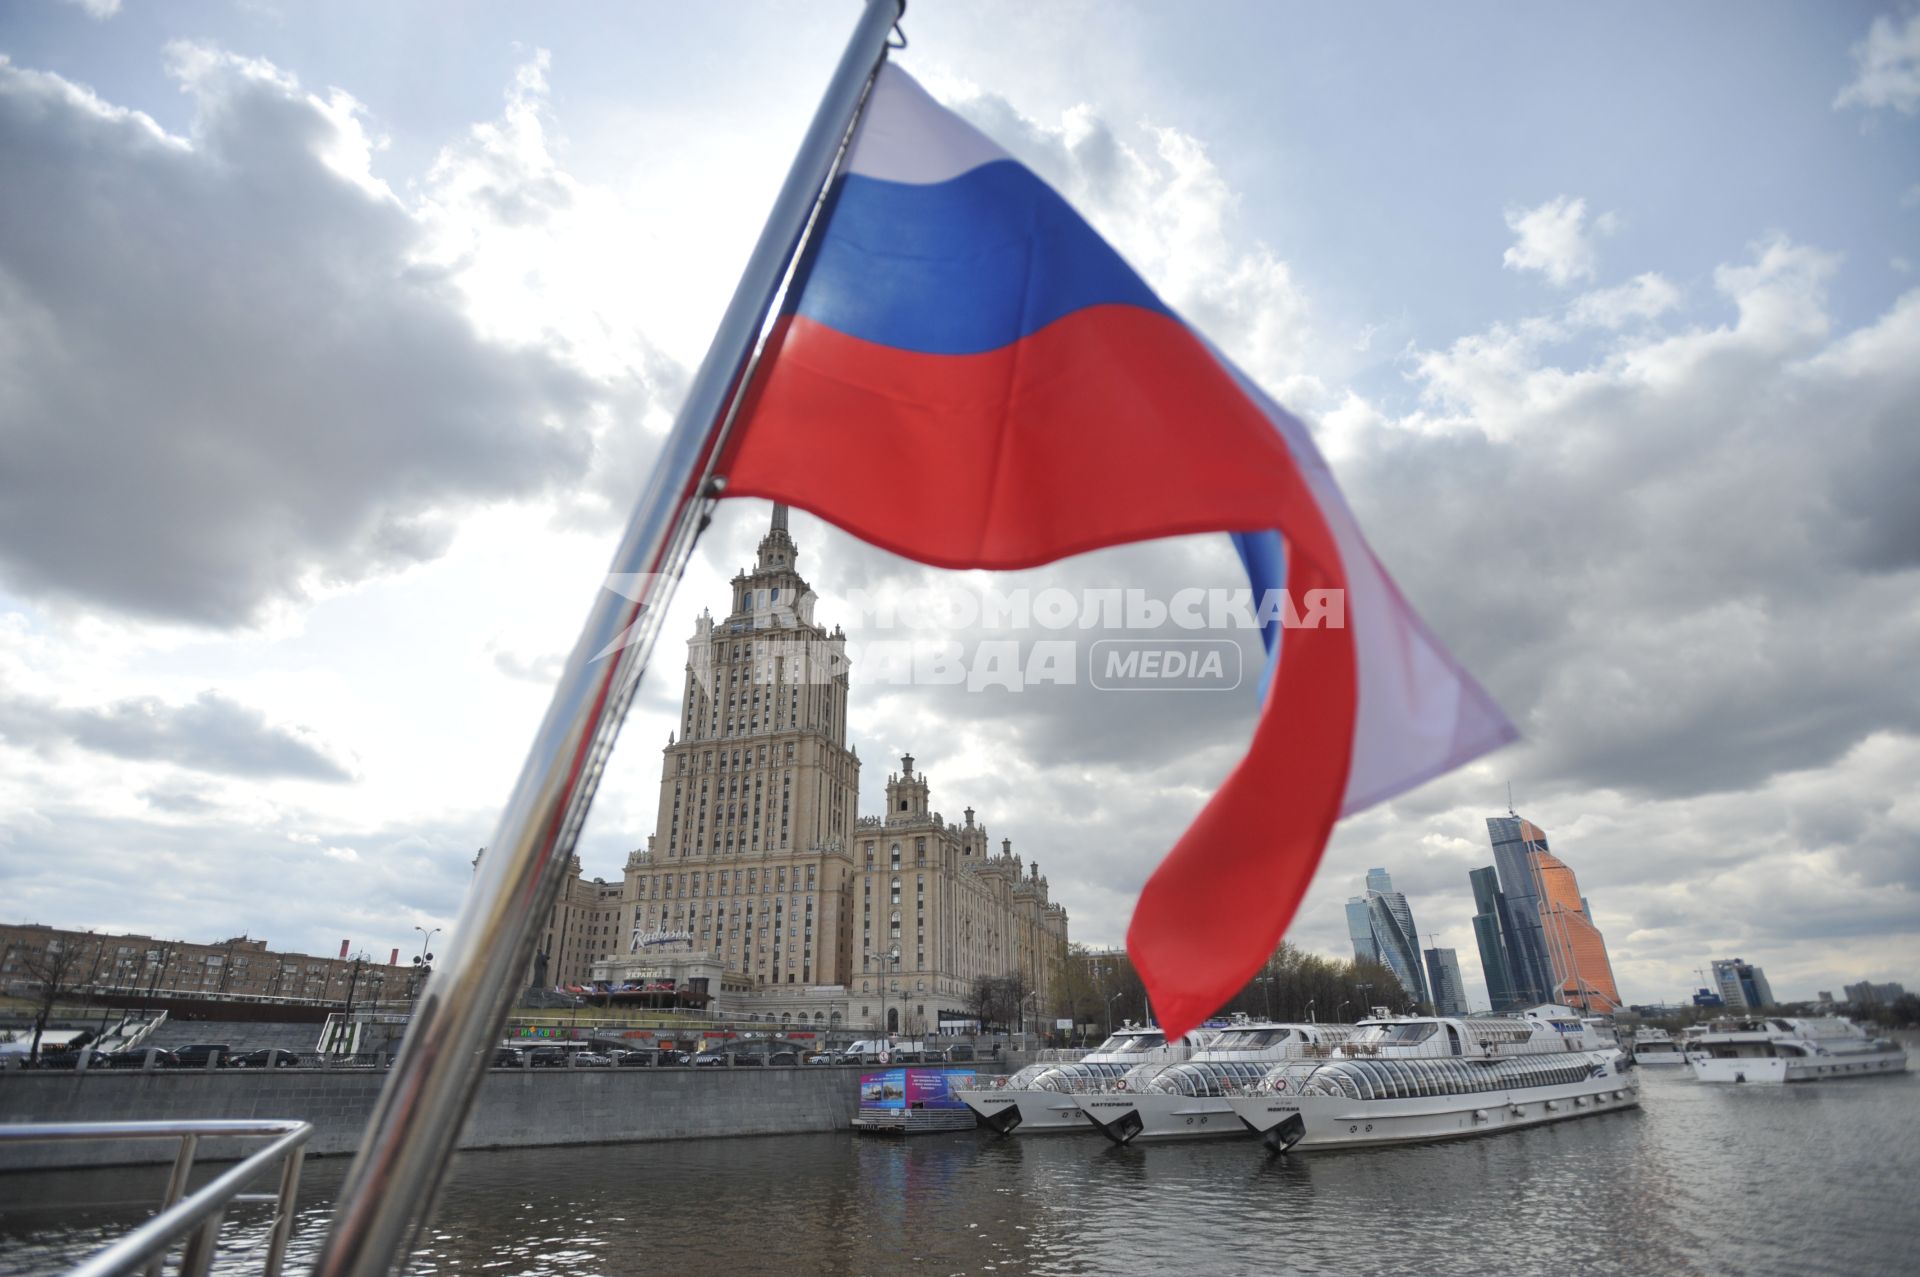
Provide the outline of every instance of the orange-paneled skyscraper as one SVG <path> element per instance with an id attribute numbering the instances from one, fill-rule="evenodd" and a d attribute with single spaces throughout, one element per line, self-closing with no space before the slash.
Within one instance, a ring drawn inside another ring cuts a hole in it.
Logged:
<path id="1" fill-rule="evenodd" d="M 1512 813 L 1487 819 L 1496 865 L 1472 873 L 1478 910 L 1474 927 L 1495 1011 L 1518 1009 L 1549 1001 L 1609 1014 L 1621 1005 L 1604 940 L 1595 926 L 1572 869 L 1550 851 L 1544 830 Z"/>
<path id="2" fill-rule="evenodd" d="M 1598 1014 L 1610 1014 L 1621 1006 L 1604 940 L 1591 918 L 1572 869 L 1549 851 L 1534 851 L 1536 875 L 1541 888 L 1541 920 L 1556 987 L 1556 1000 Z"/>

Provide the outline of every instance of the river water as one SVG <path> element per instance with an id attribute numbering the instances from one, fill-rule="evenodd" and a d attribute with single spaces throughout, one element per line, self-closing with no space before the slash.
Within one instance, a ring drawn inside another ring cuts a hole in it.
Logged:
<path id="1" fill-rule="evenodd" d="M 1920 1272 L 1920 1074 L 1775 1087 L 1698 1085 L 1674 1070 L 1644 1069 L 1641 1110 L 1585 1117 L 1541 1128 L 1449 1143 L 1271 1157 L 1252 1137 L 1116 1148 L 1095 1133 L 1001 1138 L 981 1132 L 896 1138 L 831 1134 L 461 1154 L 433 1233 L 410 1272 L 516 1274 L 766 1273 L 888 1277 L 892 1274 L 1515 1274 L 1624 1273 L 1859 1274 Z M 164 1173 L 155 1168 L 0 1178 L 0 1276 L 55 1271 L 140 1219 Z M 346 1162 L 309 1161 L 290 1272 L 310 1265 Z M 227 1226 L 230 1249 L 264 1234 L 257 1207 Z M 247 1272 L 250 1266 L 224 1258 L 217 1272 Z"/>

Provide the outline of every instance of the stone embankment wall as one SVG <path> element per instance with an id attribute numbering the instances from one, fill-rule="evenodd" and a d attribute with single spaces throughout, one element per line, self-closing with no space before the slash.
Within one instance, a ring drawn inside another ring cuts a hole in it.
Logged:
<path id="1" fill-rule="evenodd" d="M 847 1130 L 856 1111 L 859 1067 L 809 1066 L 728 1069 L 490 1069 L 459 1144 L 463 1148 L 588 1144 Z M 383 1070 L 281 1070 L 45 1072 L 0 1074 L 0 1124 L 230 1118 L 298 1118 L 315 1124 L 309 1155 L 340 1155 L 355 1151 L 386 1075 Z M 65 1143 L 16 1148 L 0 1144 L 0 1171 L 171 1161 L 178 1146 L 173 1141 L 126 1141 L 115 1144 Z M 201 1157 L 214 1160 L 242 1157 L 251 1146 L 229 1141 L 204 1145 Z"/>

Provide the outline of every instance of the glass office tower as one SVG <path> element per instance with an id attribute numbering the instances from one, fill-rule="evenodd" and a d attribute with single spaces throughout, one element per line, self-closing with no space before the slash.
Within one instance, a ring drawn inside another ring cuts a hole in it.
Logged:
<path id="1" fill-rule="evenodd" d="M 1407 997 L 1418 1006 L 1431 1002 L 1412 915 L 1404 894 L 1393 890 L 1390 874 L 1382 868 L 1368 871 L 1366 895 L 1350 898 L 1346 906 L 1350 936 L 1358 959 L 1381 962 L 1392 970 Z"/>

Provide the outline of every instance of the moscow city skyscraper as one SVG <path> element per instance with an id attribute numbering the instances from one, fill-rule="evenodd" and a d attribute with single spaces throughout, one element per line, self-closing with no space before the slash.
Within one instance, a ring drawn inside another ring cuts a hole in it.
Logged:
<path id="1" fill-rule="evenodd" d="M 1436 1015 L 1467 1015 L 1468 1009 L 1456 949 L 1434 947 L 1424 950 L 1428 978 Z"/>
<path id="2" fill-rule="evenodd" d="M 1505 896 L 1500 892 L 1496 868 L 1488 866 L 1471 870 L 1469 876 L 1477 911 L 1472 922 L 1491 1009 L 1496 1012 L 1504 1012 L 1522 1004 L 1516 995 L 1510 960 L 1506 950 L 1502 920 Z"/>
<path id="3" fill-rule="evenodd" d="M 1544 830 L 1512 813 L 1487 820 L 1496 865 L 1470 871 L 1477 912 L 1473 923 L 1493 1009 L 1500 1010 L 1556 1002 L 1607 1014 L 1621 1005 L 1603 937 L 1595 925 L 1571 867 L 1551 853 Z"/>
<path id="4" fill-rule="evenodd" d="M 1415 925 L 1404 894 L 1393 890 L 1391 876 L 1384 868 L 1374 868 L 1366 875 L 1366 894 L 1350 898 L 1346 906 L 1350 936 L 1357 959 L 1379 962 L 1391 969 L 1408 998 L 1419 1004 L 1430 1004 L 1431 998 L 1422 964 Z"/>

